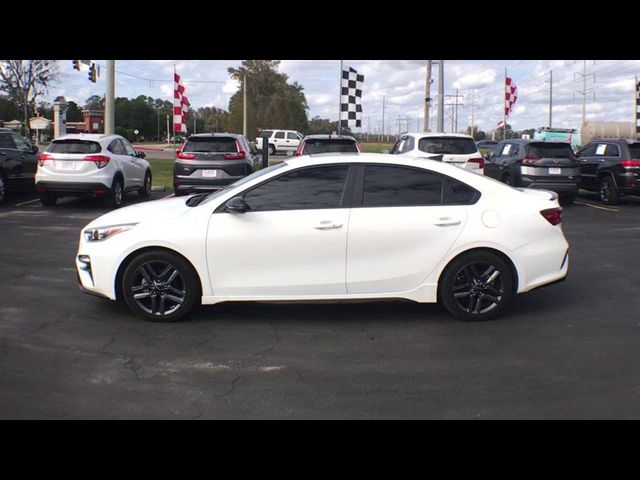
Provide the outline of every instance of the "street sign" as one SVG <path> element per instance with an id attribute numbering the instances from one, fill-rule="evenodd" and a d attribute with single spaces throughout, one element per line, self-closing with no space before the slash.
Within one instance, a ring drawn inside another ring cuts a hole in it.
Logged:
<path id="1" fill-rule="evenodd" d="M 134 134 L 137 135 L 139 134 L 139 130 L 135 129 L 137 130 L 134 130 Z"/>

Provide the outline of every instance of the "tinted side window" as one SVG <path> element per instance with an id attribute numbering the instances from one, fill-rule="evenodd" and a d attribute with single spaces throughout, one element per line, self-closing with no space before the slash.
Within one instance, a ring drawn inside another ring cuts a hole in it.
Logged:
<path id="1" fill-rule="evenodd" d="M 12 149 L 16 148 L 10 134 L 6 133 L 2 133 L 4 134 L 0 134 L 0 148 Z"/>
<path id="2" fill-rule="evenodd" d="M 23 150 L 27 150 L 31 148 L 29 146 L 28 144 L 25 140 L 25 139 L 18 135 L 14 134 L 12 134 L 13 139 L 17 149 Z"/>
<path id="3" fill-rule="evenodd" d="M 619 157 L 620 155 L 620 151 L 618 146 L 613 144 L 608 144 L 605 151 L 605 156 L 612 157 Z"/>
<path id="4" fill-rule="evenodd" d="M 399 150 L 399 148 L 402 142 L 402 139 L 398 139 L 390 151 L 390 154 L 396 154 L 400 153 Z"/>
<path id="5" fill-rule="evenodd" d="M 288 132 L 287 135 L 287 139 L 299 140 L 299 138 L 297 134 L 292 132 Z"/>
<path id="6" fill-rule="evenodd" d="M 125 155 L 132 156 L 136 156 L 136 154 L 135 150 L 127 141 L 123 140 L 121 140 L 122 144 L 124 149 Z"/>
<path id="7" fill-rule="evenodd" d="M 441 205 L 443 198 L 443 187 L 442 183 L 437 175 L 426 171 L 401 167 L 389 166 L 366 166 L 365 173 L 363 199 L 363 207 L 398 206 Z"/>
<path id="8" fill-rule="evenodd" d="M 109 144 L 108 149 L 111 153 L 118 155 L 123 155 L 125 154 L 122 145 L 118 139 L 116 139 Z"/>
<path id="9" fill-rule="evenodd" d="M 243 197 L 252 211 L 313 209 L 332 208 L 339 208 L 342 200 L 347 174 L 349 167 L 343 165 L 308 168 L 296 171 L 280 176 L 247 192 Z"/>
<path id="10" fill-rule="evenodd" d="M 586 145 L 583 149 L 581 149 L 578 156 L 582 157 L 586 157 L 593 156 L 595 152 L 596 144 Z"/>
<path id="11" fill-rule="evenodd" d="M 449 205 L 453 204 L 456 205 L 466 205 L 474 203 L 474 200 L 477 200 L 479 193 L 471 187 L 457 180 L 450 177 L 446 177 L 446 181 L 451 189 L 445 194 L 445 203 Z"/>
<path id="12" fill-rule="evenodd" d="M 285 136 L 284 132 L 280 131 L 278 132 L 276 132 L 274 138 L 280 139 L 284 139 L 285 137 Z"/>

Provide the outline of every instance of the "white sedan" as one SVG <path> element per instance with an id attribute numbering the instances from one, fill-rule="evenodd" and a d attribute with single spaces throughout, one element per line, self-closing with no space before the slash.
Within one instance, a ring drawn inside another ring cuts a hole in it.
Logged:
<path id="1" fill-rule="evenodd" d="M 183 317 L 198 304 L 238 301 L 331 300 L 399 298 L 425 303 L 440 301 L 454 316 L 467 321 L 490 319 L 503 311 L 513 296 L 565 278 L 568 270 L 568 244 L 561 229 L 561 210 L 555 193 L 539 190 L 518 190 L 499 182 L 441 162 L 378 154 L 324 154 L 298 157 L 261 170 L 217 192 L 144 203 L 113 211 L 91 222 L 82 230 L 76 262 L 81 290 L 114 300 L 124 300 L 133 312 L 148 320 L 171 321 Z"/>

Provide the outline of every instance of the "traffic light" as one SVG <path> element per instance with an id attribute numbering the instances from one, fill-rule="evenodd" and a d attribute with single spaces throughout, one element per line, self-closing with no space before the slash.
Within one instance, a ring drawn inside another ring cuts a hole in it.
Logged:
<path id="1" fill-rule="evenodd" d="M 97 76 L 96 67 L 95 63 L 92 63 L 89 69 L 88 76 L 89 80 L 93 82 L 94 83 L 96 83 Z"/>
<path id="2" fill-rule="evenodd" d="M 80 69 L 80 60 L 73 60 L 73 68 L 79 71 Z"/>

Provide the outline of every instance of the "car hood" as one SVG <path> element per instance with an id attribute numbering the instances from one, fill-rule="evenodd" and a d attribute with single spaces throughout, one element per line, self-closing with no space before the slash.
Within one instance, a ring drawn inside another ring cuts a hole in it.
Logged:
<path id="1" fill-rule="evenodd" d="M 115 210 L 99 217 L 87 225 L 87 227 L 98 227 L 116 225 L 130 223 L 139 223 L 145 221 L 158 221 L 167 220 L 179 217 L 191 209 L 186 204 L 187 197 L 175 198 L 144 202 Z"/>

